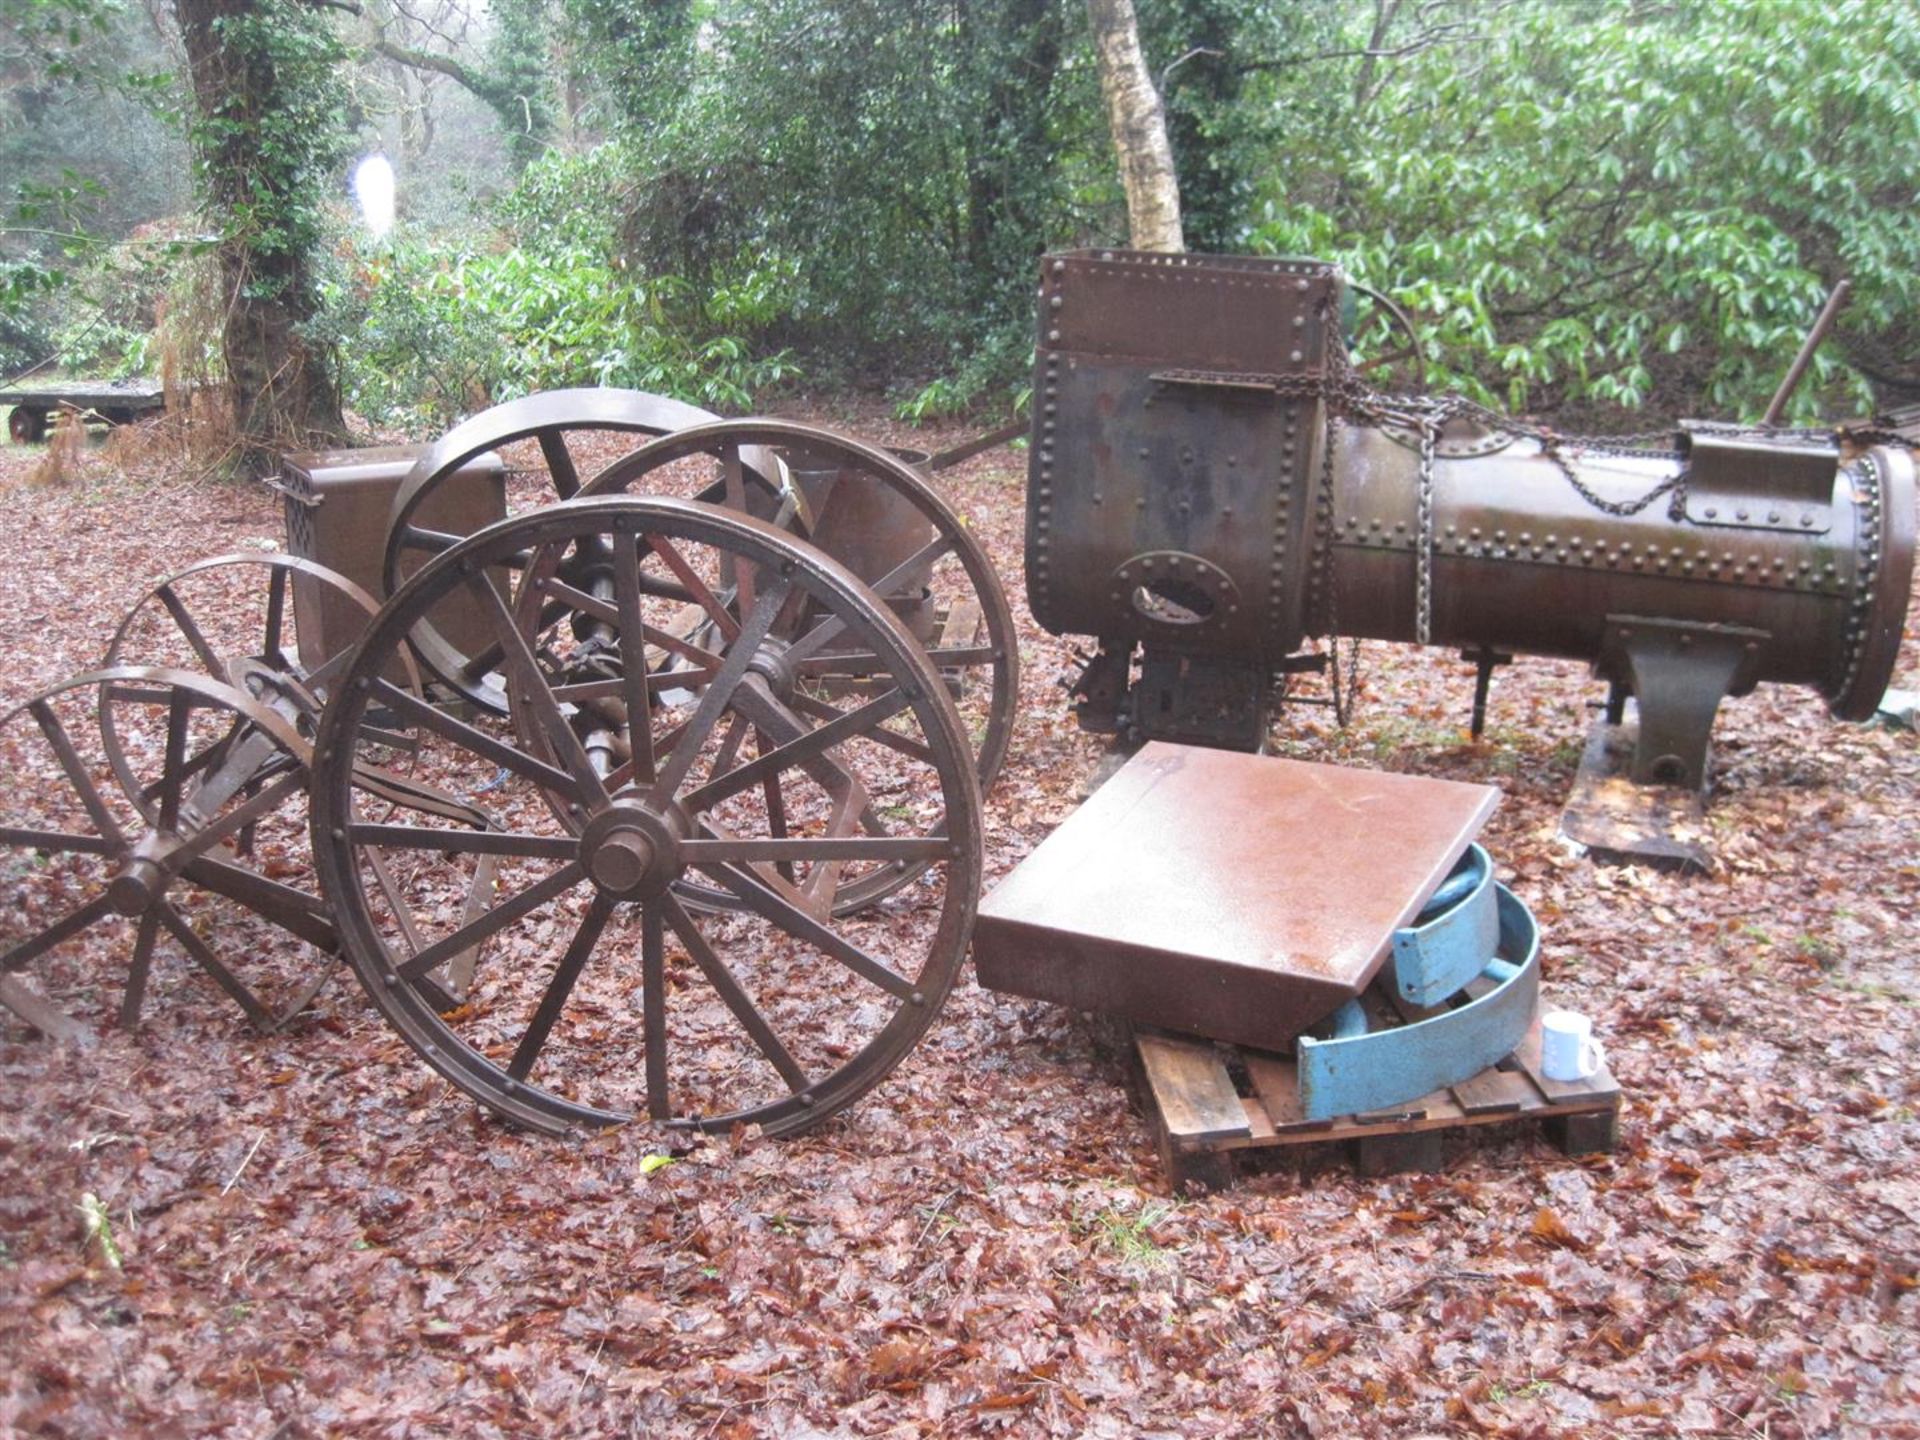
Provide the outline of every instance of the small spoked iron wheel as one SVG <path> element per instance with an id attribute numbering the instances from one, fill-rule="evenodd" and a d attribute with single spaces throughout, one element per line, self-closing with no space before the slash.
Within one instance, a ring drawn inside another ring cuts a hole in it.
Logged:
<path id="1" fill-rule="evenodd" d="M 354 641 L 377 612 L 375 600 L 355 582 L 311 560 L 286 554 L 239 552 L 204 559 L 158 581 L 129 608 L 107 648 L 102 669 L 134 664 L 204 672 L 209 678 L 242 689 L 286 719 L 309 742 L 336 675 L 345 664 Z M 109 762 L 129 795 L 137 790 L 116 732 L 114 707 L 102 704 L 100 726 Z M 301 608 L 326 616 L 338 653 L 321 659 L 317 638 L 296 633 L 296 610 Z M 403 650 L 396 660 L 396 672 L 417 695 L 422 687 L 411 653 Z M 311 587 L 308 606 L 295 606 L 295 587 Z"/>
<path id="2" fill-rule="evenodd" d="M 833 560 L 771 525 L 728 509 L 686 500 L 617 496 L 581 499 L 492 525 L 434 558 L 391 598 L 342 680 L 317 739 L 312 816 L 317 859 L 350 959 L 381 1012 L 437 1071 L 500 1115 L 548 1131 L 647 1117 L 708 1130 L 755 1122 L 772 1134 L 796 1131 L 849 1105 L 897 1065 L 936 1016 L 962 962 L 981 878 L 981 818 L 973 756 L 943 679 L 886 604 Z M 512 715 L 461 718 L 423 703 L 384 677 L 390 657 L 423 615 L 462 590 L 491 615 Z M 801 612 L 836 626 L 873 660 L 873 694 L 805 705 L 786 635 Z M 497 824 L 485 830 L 362 803 L 369 777 L 399 748 L 440 791 L 483 801 Z M 470 990 L 457 1008 L 417 984 L 455 953 L 479 951 Z M 842 890 L 900 872 L 908 878 L 885 903 L 843 915 Z M 462 912 L 477 865 L 490 856 L 499 866 L 490 901 L 477 916 Z M 687 903 L 689 884 L 726 895 L 735 909 L 709 914 Z M 557 615 L 540 579 L 570 575 Z"/>
<path id="3" fill-rule="evenodd" d="M 710 412 L 667 397 L 617 388 L 580 388 L 542 392 L 509 401 L 469 417 L 438 440 L 415 463 L 397 490 L 389 518 L 383 566 L 383 586 L 389 595 L 428 559 L 463 538 L 435 528 L 428 520 L 433 497 L 474 459 L 491 451 L 507 450 L 510 458 L 509 513 L 573 498 L 586 476 L 601 467 L 585 459 L 586 443 L 594 433 L 627 434 L 642 440 L 717 418 Z M 505 709 L 492 654 L 470 655 L 429 616 L 420 626 L 415 645 L 426 669 L 467 701 L 495 710 Z M 511 569 L 513 556 L 501 563 Z"/>
<path id="4" fill-rule="evenodd" d="M 838 561 L 881 596 L 928 653 L 962 716 L 973 748 L 981 790 L 990 789 L 1006 757 L 1018 695 L 1018 649 L 1012 614 L 996 569 L 966 524 L 910 464 L 884 450 L 820 427 L 777 419 L 742 419 L 691 426 L 650 442 L 616 460 L 582 487 L 581 495 L 659 493 L 656 476 L 688 462 L 703 462 L 711 476 L 698 497 L 755 514 L 764 503 L 754 489 L 758 457 L 773 451 L 784 461 L 790 490 L 772 518 Z M 799 608 L 781 617 L 776 633 L 797 682 L 794 703 L 804 710 L 850 695 L 870 694 L 884 679 L 884 665 L 848 637 L 833 617 L 815 608 Z M 855 905 L 878 897 L 884 886 L 843 897 Z"/>
<path id="5" fill-rule="evenodd" d="M 61 1034 L 80 1028 L 57 1008 L 52 997 L 100 989 L 98 929 L 132 932 L 131 958 L 117 1011 L 121 1025 L 138 1020 L 158 947 L 180 949 L 262 1029 L 275 1028 L 276 1018 L 239 975 L 276 943 L 220 901 L 229 901 L 325 951 L 335 948 L 323 901 L 284 866 L 250 863 L 235 849 L 241 835 L 253 836 L 257 855 L 278 855 L 282 846 L 306 853 L 303 810 L 308 745 L 284 716 L 242 689 L 182 669 L 118 667 L 85 674 L 42 692 L 0 718 L 0 766 L 8 776 L 0 811 L 0 999 L 41 1030 Z M 37 963 L 43 987 L 31 990 L 18 974 Z M 109 725 L 118 749 L 111 765 L 100 737 Z M 124 936 L 107 943 L 120 954 Z"/>

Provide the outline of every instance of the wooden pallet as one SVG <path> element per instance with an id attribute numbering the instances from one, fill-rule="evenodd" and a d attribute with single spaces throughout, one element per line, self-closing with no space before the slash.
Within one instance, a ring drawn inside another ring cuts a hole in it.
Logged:
<path id="1" fill-rule="evenodd" d="M 1544 1122 L 1548 1137 L 1569 1155 L 1608 1150 L 1616 1143 L 1621 1091 L 1608 1069 L 1573 1084 L 1547 1078 L 1540 1068 L 1540 1033 L 1537 1019 L 1519 1049 L 1504 1061 L 1462 1083 L 1386 1111 L 1314 1121 L 1302 1116 L 1293 1059 L 1136 1026 L 1132 1046 L 1139 1095 L 1154 1130 L 1166 1179 L 1172 1189 L 1218 1190 L 1232 1184 L 1237 1156 L 1299 1145 L 1346 1144 L 1359 1172 L 1368 1175 L 1439 1168 L 1442 1135 L 1467 1127 L 1524 1120 Z"/>

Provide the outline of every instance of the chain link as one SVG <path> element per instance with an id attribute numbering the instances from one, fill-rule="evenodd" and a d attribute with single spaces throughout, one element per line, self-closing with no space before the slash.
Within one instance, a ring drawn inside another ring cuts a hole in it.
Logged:
<path id="1" fill-rule="evenodd" d="M 1418 449 L 1415 599 L 1417 643 L 1431 644 L 1436 457 L 1440 435 L 1449 422 L 1465 419 L 1497 433 L 1538 442 L 1542 453 L 1580 498 L 1599 512 L 1619 518 L 1635 515 L 1667 496 L 1669 519 L 1684 520 L 1689 436 L 1799 441 L 1830 445 L 1838 441 L 1860 446 L 1913 444 L 1911 439 L 1897 431 L 1874 427 L 1788 428 L 1697 421 L 1685 431 L 1673 428 L 1602 436 L 1562 433 L 1549 426 L 1518 420 L 1462 397 L 1382 392 L 1367 383 L 1341 345 L 1333 346 L 1326 375 L 1272 374 L 1236 376 L 1237 381 L 1270 387 L 1277 399 L 1327 404 L 1317 515 L 1324 544 L 1313 575 L 1324 590 L 1333 704 L 1339 724 L 1346 725 L 1358 687 L 1358 641 L 1350 641 L 1346 683 L 1341 678 L 1336 568 L 1332 556 L 1335 439 L 1340 424 L 1412 432 Z M 1567 453 L 1666 461 L 1682 468 L 1636 497 L 1608 500 L 1585 483 Z M 1849 683 L 1859 664 L 1859 635 L 1850 636 Z M 1870 601 L 1875 577 L 1871 568 L 1855 587 Z M 1869 459 L 1866 470 L 1871 482 L 1878 477 Z"/>

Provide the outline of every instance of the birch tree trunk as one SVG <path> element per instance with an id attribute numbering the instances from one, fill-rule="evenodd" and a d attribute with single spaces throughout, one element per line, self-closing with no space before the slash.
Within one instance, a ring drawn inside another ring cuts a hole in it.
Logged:
<path id="1" fill-rule="evenodd" d="M 1145 64 L 1132 0 L 1087 0 L 1100 79 L 1128 206 L 1131 245 L 1139 250 L 1182 251 L 1184 246 L 1177 179 L 1161 100 Z"/>

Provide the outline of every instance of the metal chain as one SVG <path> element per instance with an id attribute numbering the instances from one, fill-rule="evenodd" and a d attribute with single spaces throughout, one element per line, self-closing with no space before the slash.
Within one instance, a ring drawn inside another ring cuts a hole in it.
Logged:
<path id="1" fill-rule="evenodd" d="M 1419 468 L 1416 497 L 1416 643 L 1426 647 L 1431 639 L 1434 485 L 1434 467 L 1439 431 L 1445 419 L 1436 417 L 1424 417 L 1419 430 Z"/>
<path id="2" fill-rule="evenodd" d="M 1411 431 L 1417 439 L 1419 458 L 1416 551 L 1416 639 L 1425 646 L 1431 638 L 1435 463 L 1440 432 L 1450 420 L 1466 419 L 1503 434 L 1537 441 L 1543 455 L 1583 501 L 1600 512 L 1617 517 L 1633 516 L 1667 496 L 1669 517 L 1683 519 L 1687 484 L 1688 435 L 1797 440 L 1830 444 L 1838 440 L 1860 445 L 1909 442 L 1902 435 L 1872 428 L 1791 428 L 1700 422 L 1685 432 L 1672 429 L 1603 436 L 1562 433 L 1548 426 L 1514 419 L 1462 397 L 1380 392 L 1365 381 L 1341 346 L 1335 345 L 1326 375 L 1262 375 L 1278 398 L 1328 404 L 1328 469 L 1334 421 Z M 1587 486 L 1565 452 L 1570 450 L 1593 455 L 1681 462 L 1680 470 L 1632 499 L 1610 500 Z M 1330 663 L 1337 666 L 1337 619 L 1330 552 L 1323 560 L 1328 584 L 1328 631 L 1336 650 Z M 1323 475 L 1321 517 L 1324 526 L 1333 520 L 1330 475 Z M 1342 710 L 1336 673 L 1336 712 Z"/>
<path id="3" fill-rule="evenodd" d="M 1338 622 L 1338 589 L 1331 542 L 1334 515 L 1335 445 L 1341 418 L 1330 405 L 1326 409 L 1319 491 L 1316 501 L 1319 542 L 1322 546 L 1309 567 L 1312 586 L 1324 586 L 1326 627 L 1328 635 L 1328 677 L 1336 722 L 1343 730 L 1349 723 L 1358 687 L 1359 640 L 1356 636 L 1348 640 L 1346 676 L 1343 687 Z"/>

